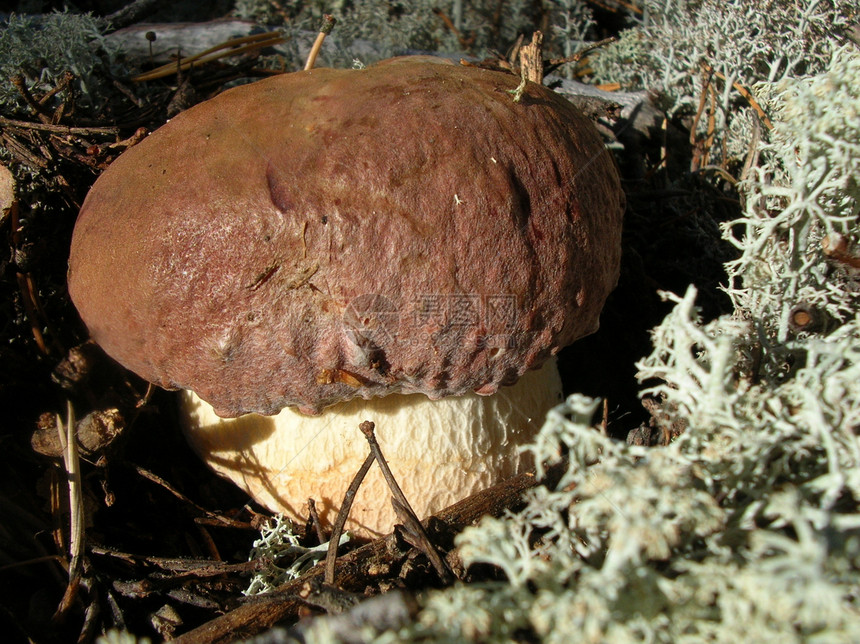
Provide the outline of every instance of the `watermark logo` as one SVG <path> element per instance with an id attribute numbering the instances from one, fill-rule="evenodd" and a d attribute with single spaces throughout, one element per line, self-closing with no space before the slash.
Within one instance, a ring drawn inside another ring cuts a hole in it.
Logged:
<path id="1" fill-rule="evenodd" d="M 347 328 L 352 330 L 357 335 L 378 345 L 390 343 L 396 339 L 397 331 L 400 325 L 400 313 L 395 303 L 384 295 L 374 294 L 364 294 L 352 299 L 343 314 L 343 319 Z"/>
<path id="2" fill-rule="evenodd" d="M 480 329 L 483 336 L 500 337 L 513 332 L 516 328 L 517 308 L 516 296 L 508 294 L 449 294 L 428 293 L 418 295 L 408 301 L 399 303 L 384 295 L 376 294 L 364 294 L 352 299 L 344 312 L 343 319 L 350 334 L 379 346 L 397 342 L 415 342 L 415 332 L 430 329 Z M 399 337 L 407 333 L 410 337 Z"/>

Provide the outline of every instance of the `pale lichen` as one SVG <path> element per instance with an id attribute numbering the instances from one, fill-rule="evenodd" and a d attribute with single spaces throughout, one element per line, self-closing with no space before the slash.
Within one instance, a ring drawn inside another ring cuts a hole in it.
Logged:
<path id="1" fill-rule="evenodd" d="M 596 52 L 591 61 L 596 80 L 621 84 L 625 89 L 646 89 L 658 96 L 660 105 L 670 117 L 692 116 L 698 109 L 703 94 L 710 105 L 709 91 L 714 90 L 713 106 L 715 146 L 723 147 L 735 161 L 748 149 L 751 130 L 746 112 L 751 108 L 737 86 L 749 89 L 758 83 L 775 83 L 781 80 L 819 73 L 827 66 L 841 34 L 857 18 L 855 3 L 847 0 L 759 0 L 752 2 L 741 0 L 706 0 L 688 1 L 644 0 L 635 26 L 622 33 L 619 41 Z M 697 132 L 702 135 L 710 126 L 707 118 L 698 121 Z"/>
<path id="2" fill-rule="evenodd" d="M 259 568 L 253 575 L 248 587 L 243 594 L 249 596 L 269 592 L 283 584 L 297 578 L 325 556 L 329 546 L 328 542 L 312 547 L 301 546 L 299 536 L 295 533 L 293 523 L 281 515 L 276 514 L 261 527 L 261 537 L 253 542 L 249 560 L 259 562 Z M 349 532 L 340 536 L 340 546 L 350 540 Z"/>
<path id="3" fill-rule="evenodd" d="M 493 564 L 507 580 L 427 593 L 416 624 L 378 636 L 378 641 L 508 641 L 517 637 L 552 642 L 689 642 L 712 641 L 850 642 L 860 640 L 860 438 L 860 319 L 858 312 L 858 180 L 860 164 L 860 48 L 840 42 L 836 32 L 852 17 L 845 2 L 648 2 L 651 21 L 628 32 L 608 60 L 595 66 L 610 78 L 664 91 L 670 113 L 681 114 L 697 102 L 703 60 L 726 77 L 721 127 L 743 153 L 747 168 L 737 185 L 741 214 L 722 226 L 722 235 L 739 253 L 725 265 L 733 313 L 706 322 L 697 307 L 697 290 L 691 286 L 684 295 L 663 294 L 675 307 L 652 333 L 652 351 L 637 364 L 644 395 L 659 402 L 658 424 L 676 424 L 686 429 L 665 448 L 635 447 L 606 438 L 592 426 L 598 401 L 575 395 L 551 412 L 531 449 L 538 464 L 568 459 L 563 479 L 553 488 L 539 487 L 528 493 L 526 508 L 466 530 L 456 541 L 467 564 Z M 732 88 L 734 82 L 748 84 L 774 127 L 768 130 Z M 639 56 L 620 72 L 624 51 Z"/>
<path id="4" fill-rule="evenodd" d="M 88 107 L 96 109 L 106 94 L 102 89 L 119 52 L 103 38 L 104 22 L 90 15 L 67 12 L 57 12 L 38 16 L 10 15 L 0 23 L 0 106 L 7 115 L 26 106 L 21 93 L 11 80 L 20 76 L 29 92 L 39 96 L 55 88 L 64 74 L 69 71 L 74 76 L 73 85 L 79 92 L 78 101 Z"/>

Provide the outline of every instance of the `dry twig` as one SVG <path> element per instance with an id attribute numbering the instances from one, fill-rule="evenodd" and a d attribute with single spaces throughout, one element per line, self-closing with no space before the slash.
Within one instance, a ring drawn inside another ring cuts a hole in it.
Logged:
<path id="1" fill-rule="evenodd" d="M 764 124 L 769 129 L 773 130 L 773 124 L 764 110 L 755 99 L 749 90 L 738 82 L 733 82 L 731 86 L 742 95 L 756 112 Z M 703 63 L 704 69 L 725 82 L 726 78 L 724 74 L 715 70 L 707 63 Z"/>
<path id="2" fill-rule="evenodd" d="M 346 492 L 341 506 L 332 529 L 325 564 L 325 572 L 324 583 L 331 586 L 335 585 L 335 576 L 337 549 L 340 542 L 340 538 L 355 496 L 368 471 L 374 460 L 374 456 L 371 452 L 367 457 L 354 477 Z"/>
<path id="3" fill-rule="evenodd" d="M 223 58 L 260 50 L 276 44 L 282 43 L 284 39 L 280 32 L 267 32 L 265 33 L 231 39 L 197 54 L 185 58 L 179 57 L 176 62 L 171 62 L 139 75 L 134 76 L 131 80 L 137 82 L 142 82 L 170 76 L 180 71 L 185 71 L 194 66 L 214 61 Z"/>
<path id="4" fill-rule="evenodd" d="M 321 521 L 316 506 L 314 498 L 309 498 L 307 502 L 310 526 L 308 528 L 312 527 L 317 538 L 317 542 L 320 544 L 324 543 L 326 540 L 325 532 L 322 526 Z"/>
<path id="5" fill-rule="evenodd" d="M 214 513 L 208 510 L 191 500 L 176 489 L 169 483 L 159 476 L 140 466 L 132 464 L 132 468 L 142 477 L 160 486 L 178 499 L 187 504 L 203 515 L 200 519 L 208 519 L 209 521 L 196 521 L 202 523 L 213 522 L 218 525 L 237 528 L 246 529 L 250 528 L 249 524 L 231 519 L 220 514 Z"/>
<path id="6" fill-rule="evenodd" d="M 273 596 L 259 595 L 257 601 L 243 605 L 175 639 L 176 644 L 210 644 L 231 642 L 243 637 L 249 637 L 269 629 L 278 622 L 295 617 L 299 609 L 305 602 L 297 595 L 306 582 L 324 577 L 324 565 L 318 564 L 305 575 L 278 588 Z M 443 534 L 452 542 L 454 536 L 486 515 L 499 516 L 506 510 L 515 510 L 522 502 L 522 493 L 536 484 L 534 474 L 524 474 L 480 492 L 449 507 L 423 522 L 424 528 L 433 524 L 435 536 Z M 380 569 L 389 569 L 406 555 L 394 534 L 390 534 L 353 551 L 338 559 L 336 569 L 340 587 L 351 592 L 363 591 L 370 580 L 377 576 Z M 565 464 L 550 469 L 549 478 L 557 477 L 563 470 Z"/>
<path id="7" fill-rule="evenodd" d="M 371 451 L 381 469 L 392 494 L 392 504 L 398 517 L 405 526 L 412 537 L 410 544 L 418 548 L 427 556 L 443 583 L 449 584 L 453 581 L 454 577 L 450 569 L 434 547 L 406 497 L 399 486 L 384 457 L 374 433 L 375 426 L 373 422 L 365 421 L 361 423 L 360 428 L 369 443 Z"/>
<path id="8" fill-rule="evenodd" d="M 574 54 L 570 56 L 561 58 L 544 61 L 544 70 L 547 75 L 559 67 L 565 64 L 577 63 L 584 58 L 591 52 L 614 42 L 619 39 L 616 37 L 610 37 L 590 44 Z"/>

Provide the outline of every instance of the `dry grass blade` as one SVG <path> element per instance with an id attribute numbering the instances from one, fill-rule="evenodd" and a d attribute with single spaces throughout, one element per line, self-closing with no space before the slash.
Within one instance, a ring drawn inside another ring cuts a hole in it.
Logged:
<path id="1" fill-rule="evenodd" d="M 65 425 L 61 416 L 57 414 L 57 425 L 61 440 L 64 444 L 64 458 L 69 488 L 70 510 L 70 528 L 69 549 L 70 553 L 69 574 L 69 582 L 60 604 L 53 617 L 54 621 L 61 621 L 72 605 L 76 597 L 82 574 L 83 554 L 85 538 L 84 529 L 84 510 L 81 483 L 79 457 L 75 432 L 75 423 L 74 412 L 71 402 L 67 402 L 67 417 Z"/>

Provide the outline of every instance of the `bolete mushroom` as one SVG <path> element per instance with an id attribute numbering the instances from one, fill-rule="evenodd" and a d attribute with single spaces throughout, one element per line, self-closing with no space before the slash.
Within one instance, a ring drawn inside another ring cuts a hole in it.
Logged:
<path id="1" fill-rule="evenodd" d="M 117 159 L 96 182 L 83 204 L 73 236 L 68 277 L 70 294 L 93 338 L 115 359 L 144 378 L 166 388 L 192 390 L 221 417 L 286 413 L 292 424 L 319 413 L 310 437 L 294 440 L 296 429 L 280 429 L 269 419 L 252 428 L 244 417 L 231 429 L 205 420 L 199 403 L 190 402 L 189 438 L 217 470 L 229 470 L 263 503 L 296 516 L 309 496 L 316 498 L 324 520 L 330 520 L 355 469 L 340 453 L 353 448 L 367 454 L 356 420 L 375 420 L 385 454 L 408 496 L 413 475 L 422 497 L 411 497 L 419 515 L 470 491 L 467 478 L 486 486 L 520 467 L 519 445 L 539 427 L 545 411 L 560 395 L 554 365 L 532 374 L 562 347 L 597 329 L 599 313 L 618 276 L 623 195 L 613 161 L 592 124 L 564 98 L 531 82 L 517 103 L 510 96 L 520 80 L 508 74 L 418 57 L 394 59 L 360 70 L 317 69 L 283 75 L 230 90 L 184 112 Z M 481 438 L 481 416 L 501 418 L 500 438 L 486 440 L 502 451 L 493 463 L 444 466 L 422 457 L 443 439 L 454 444 Z M 299 444 L 310 461 L 333 464 L 296 483 L 289 451 L 260 462 L 274 436 L 281 445 Z M 354 506 L 355 526 L 372 533 L 391 529 L 387 502 L 376 493 L 366 500 L 374 509 Z M 393 436 L 405 436 L 411 453 L 399 461 Z M 493 411 L 474 393 L 500 396 Z M 316 432 L 339 431 L 337 440 L 311 439 Z M 446 420 L 438 403 L 455 396 Z M 279 489 L 278 475 L 291 483 Z M 516 427 L 511 418 L 530 418 Z M 312 451 L 327 444 L 329 454 Z"/>

